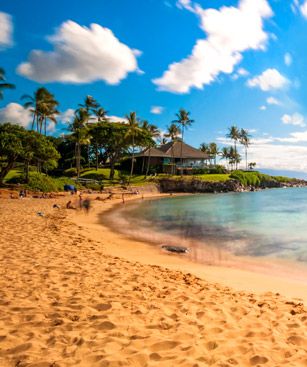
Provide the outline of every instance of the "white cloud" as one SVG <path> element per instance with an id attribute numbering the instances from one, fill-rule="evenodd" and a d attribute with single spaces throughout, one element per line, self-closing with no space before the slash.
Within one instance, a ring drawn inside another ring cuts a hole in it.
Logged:
<path id="1" fill-rule="evenodd" d="M 270 105 L 280 105 L 281 103 L 279 100 L 271 96 L 272 97 L 268 97 L 266 100 L 267 104 Z"/>
<path id="2" fill-rule="evenodd" d="M 12 38 L 13 30 L 13 25 L 11 16 L 9 14 L 2 12 L 0 12 L 0 48 L 11 46 L 13 42 Z"/>
<path id="3" fill-rule="evenodd" d="M 266 168 L 270 169 L 287 170 L 302 171 L 307 172 L 307 162 L 306 158 L 307 154 L 307 130 L 302 132 L 293 132 L 288 136 L 283 138 L 270 136 L 267 134 L 262 134 L 267 137 L 254 138 L 251 140 L 251 144 L 248 150 L 248 162 L 257 162 L 257 168 L 262 169 Z M 233 144 L 230 140 L 222 137 L 216 139 L 222 144 L 229 145 Z M 243 150 L 241 150 L 240 154 L 244 154 Z M 239 149 L 243 149 L 240 146 Z"/>
<path id="4" fill-rule="evenodd" d="M 190 1 L 185 1 L 181 0 L 180 6 L 194 12 L 199 16 L 201 23 L 201 27 L 207 35 L 207 39 L 199 39 L 194 46 L 191 54 L 187 57 L 179 62 L 172 63 L 164 73 L 162 77 L 152 80 L 158 87 L 158 89 L 177 93 L 187 93 L 194 87 L 199 89 L 214 82 L 221 73 L 232 74 L 235 67 L 242 59 L 242 52 L 249 50 L 265 50 L 269 37 L 263 28 L 263 23 L 264 19 L 271 17 L 273 14 L 267 0 L 240 0 L 238 7 L 229 7 L 223 6 L 219 10 L 213 9 L 203 9 L 198 5 L 192 6 Z"/>
<path id="5" fill-rule="evenodd" d="M 256 162 L 259 169 L 264 168 L 283 170 L 287 170 L 302 171 L 307 172 L 307 163 L 306 159 L 307 153 L 307 146 L 301 145 L 270 144 L 261 143 L 257 144 L 251 145 L 249 150 L 248 157 L 249 162 Z"/>
<path id="6" fill-rule="evenodd" d="M 32 121 L 32 115 L 29 109 L 23 109 L 25 108 L 21 105 L 17 103 L 10 103 L 5 107 L 1 109 L 0 110 L 0 123 L 10 122 L 24 127 L 28 127 Z"/>
<path id="7" fill-rule="evenodd" d="M 276 90 L 285 88 L 289 83 L 288 79 L 283 76 L 278 70 L 271 68 L 266 70 L 261 74 L 247 81 L 247 85 L 252 88 L 257 87 L 264 91 Z"/>
<path id="8" fill-rule="evenodd" d="M 152 106 L 150 110 L 151 113 L 154 114 L 161 114 L 163 112 L 164 108 L 165 107 L 159 106 Z"/>
<path id="9" fill-rule="evenodd" d="M 291 66 L 291 65 L 293 61 L 292 57 L 290 53 L 286 53 L 284 56 L 284 62 L 286 66 Z"/>
<path id="10" fill-rule="evenodd" d="M 81 26 L 73 21 L 66 21 L 60 27 L 54 35 L 48 38 L 49 42 L 54 45 L 54 51 L 48 52 L 37 50 L 33 50 L 29 56 L 29 61 L 19 65 L 17 69 L 18 73 L 32 80 L 40 82 L 52 82 L 57 81 L 71 83 L 87 83 L 99 80 L 103 80 L 109 84 L 117 84 L 126 77 L 129 72 L 135 72 L 139 71 L 136 57 L 140 56 L 140 51 L 131 49 L 126 45 L 118 40 L 111 30 L 103 27 L 97 24 L 92 24 L 89 28 Z"/>
<path id="11" fill-rule="evenodd" d="M 68 122 L 71 122 L 73 117 L 74 117 L 75 113 L 75 110 L 70 108 L 68 109 L 62 113 L 60 114 L 59 119 L 61 121 L 66 122 L 64 123 Z"/>
<path id="12" fill-rule="evenodd" d="M 112 122 L 122 122 L 126 123 L 128 121 L 126 117 L 121 117 L 113 115 L 108 116 L 108 115 L 106 116 L 109 121 Z"/>
<path id="13" fill-rule="evenodd" d="M 285 114 L 281 117 L 281 121 L 285 124 L 297 126 L 303 127 L 306 126 L 304 116 L 298 113 L 295 113 L 291 115 L 287 114 Z"/>
<path id="14" fill-rule="evenodd" d="M 263 105 L 258 108 L 263 111 L 264 111 L 268 108 L 264 105 Z"/>
<path id="15" fill-rule="evenodd" d="M 182 9 L 186 9 L 190 11 L 194 12 L 194 7 L 193 9 L 192 1 L 190 0 L 178 0 L 176 4 L 178 8 Z"/>
<path id="16" fill-rule="evenodd" d="M 239 79 L 241 77 L 245 77 L 249 75 L 249 73 L 246 69 L 242 68 L 240 68 L 232 75 L 232 79 L 235 80 Z"/>
<path id="17" fill-rule="evenodd" d="M 307 18 L 307 0 L 305 0 L 305 2 L 299 6 L 300 11 L 302 15 L 306 18 Z"/>

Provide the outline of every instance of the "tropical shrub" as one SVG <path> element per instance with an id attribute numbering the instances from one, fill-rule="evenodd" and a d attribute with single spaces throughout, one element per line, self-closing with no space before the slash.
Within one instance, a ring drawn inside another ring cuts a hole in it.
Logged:
<path id="1" fill-rule="evenodd" d="M 70 177 L 74 177 L 77 176 L 77 169 L 75 168 L 70 168 L 63 171 L 64 176 Z"/>

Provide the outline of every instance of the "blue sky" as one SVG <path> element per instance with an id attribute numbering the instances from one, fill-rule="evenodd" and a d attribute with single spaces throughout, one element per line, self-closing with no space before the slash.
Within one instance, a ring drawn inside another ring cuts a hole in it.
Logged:
<path id="1" fill-rule="evenodd" d="M 54 93 L 59 102 L 63 120 L 55 130 L 50 125 L 50 133 L 55 134 L 61 133 L 64 123 L 87 94 L 94 96 L 112 116 L 121 117 L 133 110 L 141 117 L 157 125 L 163 130 L 174 119 L 176 111 L 182 107 L 190 111 L 195 122 L 186 135 L 186 141 L 196 146 L 203 142 L 217 141 L 220 146 L 230 143 L 224 139 L 228 127 L 232 124 L 249 129 L 253 137 L 249 160 L 257 162 L 259 168 L 307 172 L 307 110 L 306 105 L 307 65 L 307 0 L 246 0 L 236 1 L 200 0 L 196 2 L 188 0 L 93 0 L 86 6 L 83 0 L 71 0 L 42 2 L 37 0 L 0 2 L 0 66 L 5 68 L 8 80 L 16 85 L 16 91 L 6 91 L 4 100 L 0 102 L 0 122 L 10 120 L 28 127 L 30 119 L 29 112 L 22 109 L 20 98 L 22 94 L 32 94 L 41 84 Z"/>

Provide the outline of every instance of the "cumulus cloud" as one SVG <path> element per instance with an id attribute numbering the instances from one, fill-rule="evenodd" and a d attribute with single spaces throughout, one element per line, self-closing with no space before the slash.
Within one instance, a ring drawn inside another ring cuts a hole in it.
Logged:
<path id="1" fill-rule="evenodd" d="M 307 146 L 301 145 L 269 144 L 261 143 L 257 143 L 250 146 L 248 157 L 250 162 L 257 162 L 257 168 L 264 168 L 282 170 L 290 170 L 307 172 L 307 163 L 306 159 L 307 151 Z"/>
<path id="2" fill-rule="evenodd" d="M 270 105 L 280 105 L 281 103 L 279 100 L 274 97 L 270 96 L 272 97 L 268 97 L 266 100 L 267 104 Z"/>
<path id="3" fill-rule="evenodd" d="M 263 111 L 264 111 L 268 108 L 264 105 L 263 105 L 258 108 Z"/>
<path id="4" fill-rule="evenodd" d="M 159 106 L 152 106 L 150 110 L 151 113 L 154 114 L 161 114 L 163 112 L 164 108 L 165 107 Z"/>
<path id="5" fill-rule="evenodd" d="M 23 126 L 24 127 L 28 127 L 32 121 L 32 115 L 29 109 L 23 109 L 25 108 L 21 105 L 17 103 L 10 103 L 5 107 L 1 109 L 0 110 L 0 123 L 3 123 L 8 122 Z"/>
<path id="6" fill-rule="evenodd" d="M 18 73 L 32 80 L 39 82 L 47 82 L 88 83 L 98 80 L 102 80 L 109 84 L 113 85 L 117 84 L 126 77 L 129 72 L 139 72 L 137 58 L 142 52 L 130 48 L 119 40 L 110 29 L 101 26 L 97 24 L 91 24 L 89 28 L 80 25 L 72 21 L 66 21 L 60 27 L 54 35 L 48 38 L 49 42 L 54 46 L 54 51 L 47 52 L 39 50 L 34 50 L 30 53 L 28 61 L 19 65 L 17 69 Z"/>
<path id="7" fill-rule="evenodd" d="M 292 125 L 296 126 L 305 127 L 306 125 L 305 121 L 304 116 L 298 113 L 295 113 L 291 115 L 287 114 L 284 114 L 281 119 L 281 121 L 284 123 L 282 124 Z"/>
<path id="8" fill-rule="evenodd" d="M 11 16 L 9 14 L 2 12 L 0 12 L 0 49 L 6 47 L 11 46 L 13 42 L 12 38 L 13 30 L 13 24 Z"/>
<path id="9" fill-rule="evenodd" d="M 306 18 L 307 18 L 307 0 L 305 0 L 299 7 L 299 9 L 302 15 Z"/>
<path id="10" fill-rule="evenodd" d="M 270 18 L 273 14 L 267 0 L 240 0 L 238 7 L 228 7 L 224 6 L 219 9 L 204 9 L 198 5 L 192 5 L 191 1 L 185 1 L 181 0 L 177 4 L 184 8 L 194 12 L 200 19 L 200 25 L 202 29 L 206 34 L 208 38 L 197 40 L 190 55 L 179 62 L 175 62 L 171 64 L 161 77 L 153 80 L 160 90 L 178 93 L 188 93 L 192 87 L 202 89 L 204 85 L 208 85 L 215 81 L 221 73 L 229 74 L 233 73 L 235 67 L 242 59 L 242 52 L 249 50 L 265 50 L 269 37 L 263 28 L 263 23 L 264 19 Z"/>
<path id="11" fill-rule="evenodd" d="M 294 132 L 285 137 L 274 137 L 264 133 L 265 137 L 259 137 L 251 139 L 251 144 L 248 150 L 248 162 L 257 162 L 257 168 L 262 169 L 270 169 L 285 170 L 302 171 L 307 172 L 307 163 L 306 159 L 307 151 L 307 130 L 300 132 Z M 222 144 L 229 145 L 233 143 L 229 140 L 221 137 L 216 139 Z M 239 153 L 244 154 L 243 150 Z"/>
<path id="12" fill-rule="evenodd" d="M 59 119 L 60 120 L 64 122 L 71 122 L 75 114 L 75 110 L 70 108 L 60 114 Z"/>
<path id="13" fill-rule="evenodd" d="M 247 85 L 252 88 L 257 87 L 261 89 L 263 91 L 268 91 L 282 89 L 286 87 L 289 83 L 288 79 L 283 76 L 279 71 L 273 68 L 271 68 L 266 70 L 261 74 L 247 81 Z"/>

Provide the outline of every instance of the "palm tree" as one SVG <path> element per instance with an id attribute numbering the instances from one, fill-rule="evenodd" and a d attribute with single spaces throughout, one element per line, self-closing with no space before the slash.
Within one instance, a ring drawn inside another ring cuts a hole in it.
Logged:
<path id="1" fill-rule="evenodd" d="M 80 109 L 85 108 L 88 113 L 91 112 L 92 112 L 100 106 L 98 102 L 95 99 L 95 98 L 89 95 L 87 95 L 84 100 L 84 102 L 83 104 L 79 104 Z"/>
<path id="2" fill-rule="evenodd" d="M 105 121 L 107 120 L 107 115 L 108 111 L 106 111 L 103 107 L 99 107 L 99 108 L 94 110 L 94 113 L 97 118 L 98 122 Z"/>
<path id="3" fill-rule="evenodd" d="M 126 138 L 131 138 L 132 144 L 132 150 L 131 167 L 129 180 L 129 184 L 133 174 L 134 166 L 135 146 L 135 141 L 137 136 L 140 131 L 139 122 L 136 115 L 136 112 L 130 112 L 128 116 L 127 114 L 126 116 L 128 127 Z"/>
<path id="4" fill-rule="evenodd" d="M 0 68 L 0 100 L 4 99 L 3 98 L 3 91 L 6 89 L 15 89 L 15 85 L 10 83 L 6 83 L 5 80 L 6 80 L 5 76 L 5 72 L 3 68 Z"/>
<path id="5" fill-rule="evenodd" d="M 234 125 L 230 127 L 228 133 L 227 132 L 226 137 L 231 139 L 234 143 L 234 154 L 237 155 L 237 143 L 240 139 L 241 136 L 240 131 L 237 127 L 237 126 Z M 236 168 L 237 170 L 237 165 L 238 163 L 236 160 Z"/>
<path id="6" fill-rule="evenodd" d="M 173 123 L 167 127 L 167 132 L 164 136 L 171 139 L 172 142 L 176 141 L 180 135 L 181 133 L 181 129 L 174 123 Z M 173 144 L 172 143 L 171 151 L 172 157 L 172 161 L 171 174 L 175 174 L 175 161 L 173 148 Z"/>
<path id="7" fill-rule="evenodd" d="M 249 130 L 241 129 L 240 134 L 240 143 L 244 146 L 245 150 L 245 154 L 246 170 L 248 170 L 247 155 L 247 151 L 250 144 L 250 140 L 251 136 L 248 131 Z"/>
<path id="8" fill-rule="evenodd" d="M 72 133 L 70 136 L 75 143 L 75 156 L 76 162 L 77 178 L 81 177 L 80 176 L 81 164 L 81 146 L 89 143 L 89 138 L 87 124 L 89 119 L 89 115 L 86 109 L 79 109 L 75 111 L 75 116 L 73 122 L 69 125 L 69 129 Z"/>
<path id="9" fill-rule="evenodd" d="M 160 135 L 160 130 L 154 125 L 149 123 L 148 121 L 144 120 L 141 127 L 144 131 L 148 133 L 149 137 L 151 138 L 148 142 L 147 148 L 149 153 L 148 156 L 146 172 L 146 176 L 147 176 L 149 172 L 151 155 L 151 150 L 150 148 L 156 145 L 155 139 L 159 138 L 161 134 Z M 142 173 L 144 168 L 142 166 Z M 144 159 L 143 162 L 144 164 Z"/>
<path id="10" fill-rule="evenodd" d="M 200 151 L 201 151 L 206 154 L 210 157 L 210 147 L 209 145 L 205 143 L 201 143 L 200 146 Z M 209 161 L 210 165 L 211 164 L 210 162 L 210 158 Z"/>
<path id="11" fill-rule="evenodd" d="M 55 99 L 54 95 L 45 88 L 41 87 L 35 91 L 33 96 L 28 95 L 24 95 L 20 98 L 28 100 L 23 104 L 24 108 L 29 108 L 33 115 L 32 126 L 33 131 L 36 123 L 36 128 L 37 132 L 41 133 L 44 125 L 44 132 L 46 136 L 46 130 L 47 120 L 51 120 L 52 122 L 56 123 L 56 115 L 60 114 L 58 110 L 57 112 L 57 107 L 59 104 Z"/>
<path id="12" fill-rule="evenodd" d="M 90 119 L 90 115 L 92 114 L 96 114 L 96 110 L 98 109 L 100 105 L 93 96 L 87 95 L 84 100 L 84 103 L 82 104 L 78 104 L 80 110 L 84 109 L 87 113 L 89 116 L 89 118 L 87 122 L 88 123 Z M 88 164 L 88 168 L 90 168 L 90 139 L 87 146 L 87 154 Z"/>
<path id="13" fill-rule="evenodd" d="M 235 165 L 236 170 L 239 162 L 240 164 L 241 158 L 240 154 L 236 151 L 234 147 L 231 146 L 229 149 L 229 163 L 231 167 L 232 171 Z"/>
<path id="14" fill-rule="evenodd" d="M 226 163 L 227 166 L 227 163 L 230 157 L 230 152 L 228 147 L 223 147 L 221 150 L 220 154 L 221 154 L 222 159 L 225 159 Z"/>
<path id="15" fill-rule="evenodd" d="M 216 158 L 219 153 L 220 153 L 218 147 L 216 143 L 213 142 L 209 144 L 210 156 L 213 157 L 214 161 L 215 166 L 216 164 Z"/>
<path id="16" fill-rule="evenodd" d="M 191 126 L 191 124 L 195 121 L 191 119 L 190 118 L 190 112 L 189 112 L 184 109 L 180 109 L 179 111 L 180 112 L 176 114 L 177 120 L 175 120 L 172 122 L 179 124 L 181 127 L 182 134 L 181 151 L 181 166 L 183 163 L 182 152 L 183 148 L 184 136 L 184 132 L 187 127 Z M 181 175 L 183 174 L 183 170 L 181 168 Z"/>

